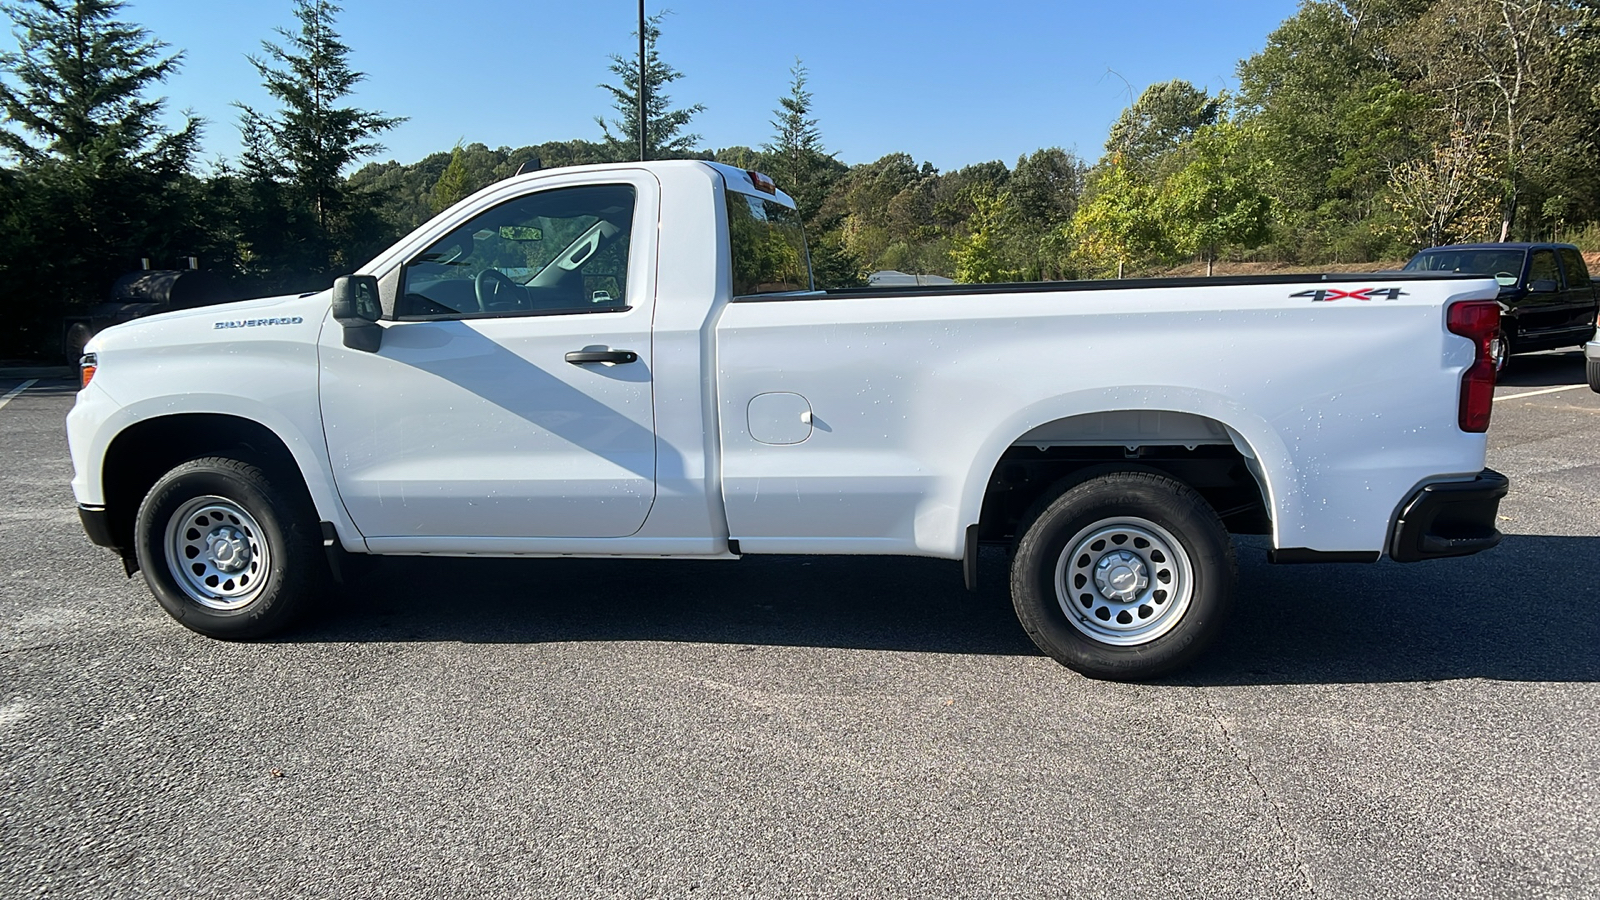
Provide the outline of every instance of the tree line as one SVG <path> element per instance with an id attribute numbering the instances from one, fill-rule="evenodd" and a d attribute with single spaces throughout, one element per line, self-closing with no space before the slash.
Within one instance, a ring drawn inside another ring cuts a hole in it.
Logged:
<path id="1" fill-rule="evenodd" d="M 1189 263 L 1264 261 L 1301 266 L 1394 262 L 1422 246 L 1460 241 L 1561 238 L 1600 250 L 1600 0 L 1307 0 L 1237 67 L 1237 89 L 1212 91 L 1179 79 L 1149 86 L 1122 112 L 1095 161 L 1056 147 L 943 172 L 905 152 L 852 166 L 826 149 L 803 62 L 797 59 L 764 143 L 711 150 L 690 129 L 701 104 L 675 105 L 667 91 L 684 76 L 660 54 L 663 17 L 646 22 L 646 148 L 650 158 L 703 158 L 767 172 L 795 198 L 808 227 L 819 286 L 849 286 L 885 269 L 987 282 L 1142 275 Z M 599 135 L 508 148 L 466 142 L 411 163 L 377 162 L 381 135 L 404 119 L 348 104 L 363 74 L 352 70 L 330 0 L 292 0 L 294 27 L 281 29 L 250 59 L 276 108 L 238 106 L 241 149 L 234 159 L 199 173 L 195 158 L 203 122 L 163 127 L 159 85 L 181 73 L 182 56 L 124 17 L 122 0 L 21 0 L 7 7 L 19 45 L 0 56 L 0 297 L 8 316 L 0 357 L 47 355 L 58 340 L 61 315 L 105 298 L 110 281 L 149 258 L 158 268 L 193 255 L 256 295 L 320 288 L 463 196 L 520 171 L 637 158 L 640 71 L 632 55 L 611 56 L 613 118 L 596 117 Z"/>

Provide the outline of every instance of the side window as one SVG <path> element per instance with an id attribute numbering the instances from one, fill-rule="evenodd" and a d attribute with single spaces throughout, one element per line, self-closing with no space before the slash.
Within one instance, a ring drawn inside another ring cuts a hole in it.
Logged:
<path id="1" fill-rule="evenodd" d="M 507 201 L 473 218 L 441 238 L 405 265 L 396 316 L 400 319 L 428 319 L 585 312 L 626 309 L 628 248 L 636 197 L 631 185 L 599 185 L 548 190 Z"/>
<path id="2" fill-rule="evenodd" d="M 808 250 L 800 217 L 795 210 L 778 203 L 727 189 L 725 197 L 730 229 L 733 292 L 735 296 L 808 291 L 814 288 Z"/>
<path id="3" fill-rule="evenodd" d="M 1560 276 L 1554 251 L 1546 249 L 1534 251 L 1531 257 L 1528 278 L 1528 284 L 1538 281 L 1553 281 L 1560 285 Z"/>
<path id="4" fill-rule="evenodd" d="M 1591 287 L 1592 282 L 1582 255 L 1576 249 L 1564 248 L 1560 250 L 1561 261 L 1567 277 L 1567 287 L 1573 289 L 1583 289 Z"/>

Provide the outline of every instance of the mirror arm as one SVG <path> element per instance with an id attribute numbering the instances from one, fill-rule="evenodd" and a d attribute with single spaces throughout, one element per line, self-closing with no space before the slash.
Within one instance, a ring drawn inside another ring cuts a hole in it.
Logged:
<path id="1" fill-rule="evenodd" d="M 373 353 L 377 352 L 381 347 L 383 332 L 382 327 L 374 323 L 364 321 L 359 323 L 341 322 L 343 329 L 343 345 L 348 348 Z"/>

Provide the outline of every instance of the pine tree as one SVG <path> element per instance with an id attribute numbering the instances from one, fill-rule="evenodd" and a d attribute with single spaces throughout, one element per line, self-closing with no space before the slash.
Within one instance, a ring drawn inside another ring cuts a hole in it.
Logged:
<path id="1" fill-rule="evenodd" d="M 685 76 L 660 58 L 656 48 L 664 12 L 648 19 L 645 25 L 646 53 L 645 75 L 646 101 L 646 154 L 649 159 L 680 158 L 690 155 L 701 138 L 699 134 L 682 132 L 695 115 L 705 110 L 701 103 L 682 109 L 672 109 L 670 99 L 663 90 L 665 86 Z M 609 68 L 621 81 L 621 85 L 603 84 L 598 86 L 611 94 L 619 117 L 608 122 L 601 116 L 594 120 L 601 126 L 609 157 L 617 161 L 635 160 L 638 155 L 639 140 L 638 119 L 640 73 L 638 59 L 612 54 Z"/>
<path id="2" fill-rule="evenodd" d="M 434 213 L 438 213 L 460 201 L 473 192 L 473 188 L 464 158 L 462 145 L 458 142 L 452 150 L 449 163 L 432 190 L 430 197 L 431 207 Z"/>
<path id="3" fill-rule="evenodd" d="M 774 140 L 763 147 L 773 158 L 773 175 L 780 186 L 794 197 L 803 217 L 809 222 L 815 218 L 829 187 L 827 176 L 832 156 L 824 151 L 817 120 L 811 115 L 812 94 L 805 89 L 808 72 L 798 57 L 791 71 L 792 78 L 790 94 L 780 99 L 771 124 L 775 130 Z"/>
<path id="4" fill-rule="evenodd" d="M 167 171 L 186 171 L 199 133 L 199 122 L 191 117 L 180 132 L 167 132 L 157 120 L 164 101 L 145 99 L 145 91 L 178 70 L 182 53 L 161 57 L 166 45 L 151 38 L 146 29 L 114 19 L 124 5 L 120 0 L 27 0 L 3 8 L 19 28 L 20 53 L 0 53 L 0 68 L 14 75 L 17 87 L 0 80 L 0 103 L 7 120 L 22 126 L 22 133 L 0 129 L 0 147 L 16 155 L 27 166 L 52 160 L 94 171 L 124 164 Z"/>
<path id="5" fill-rule="evenodd" d="M 283 46 L 263 40 L 264 57 L 251 57 L 268 93 L 281 104 L 278 113 L 269 116 L 242 104 L 241 128 L 247 143 L 243 167 L 254 177 L 272 177 L 279 172 L 286 173 L 290 196 L 310 220 L 313 266 L 326 271 L 346 264 L 340 243 L 349 239 L 350 196 L 343 173 L 356 160 L 382 151 L 382 145 L 370 138 L 399 124 L 405 119 L 340 104 L 366 76 L 349 66 L 350 49 L 334 30 L 334 19 L 340 8 L 328 0 L 294 0 L 294 13 L 300 24 L 300 30 L 276 29 L 285 42 Z"/>
<path id="6" fill-rule="evenodd" d="M 1 7 L 17 28 L 18 51 L 0 53 L 0 112 L 0 155 L 13 157 L 18 169 L 8 174 L 5 209 L 0 210 L 0 227 L 9 234 L 0 249 L 0 270 L 8 271 L 0 292 L 9 323 L 6 352 L 35 354 L 52 347 L 62 312 L 103 299 L 113 277 L 137 266 L 142 256 L 163 262 L 195 252 L 198 238 L 191 198 L 196 184 L 188 172 L 201 127 L 192 116 L 175 132 L 158 121 L 164 102 L 146 94 L 178 69 L 182 54 L 162 55 L 166 47 L 143 28 L 117 19 L 125 5 L 117 0 L 26 0 Z"/>

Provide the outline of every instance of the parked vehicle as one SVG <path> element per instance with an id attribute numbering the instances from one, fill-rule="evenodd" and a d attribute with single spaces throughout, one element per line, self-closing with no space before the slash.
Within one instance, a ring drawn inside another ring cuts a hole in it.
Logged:
<path id="1" fill-rule="evenodd" d="M 1593 391 L 1600 393 L 1600 319 L 1597 319 L 1595 333 L 1593 339 L 1584 345 L 1587 381 Z"/>
<path id="2" fill-rule="evenodd" d="M 62 326 L 62 354 L 73 363 L 79 360 L 90 338 L 105 328 L 157 313 L 236 301 L 240 297 L 227 280 L 212 272 L 195 269 L 183 270 L 145 270 L 126 273 L 113 283 L 108 300 L 90 307 L 85 314 L 66 317 Z"/>
<path id="3" fill-rule="evenodd" d="M 894 554 L 961 560 L 967 585 L 976 585 L 980 543 L 1009 544 L 1012 600 L 1026 632 L 1052 658 L 1095 677 L 1142 679 L 1190 662 L 1215 635 L 1233 602 L 1235 533 L 1268 534 L 1275 563 L 1409 561 L 1472 554 L 1497 544 L 1496 510 L 1508 480 L 1483 467 L 1493 388 L 1498 285 L 1488 277 L 1424 272 L 813 290 L 804 235 L 793 202 L 763 175 L 694 160 L 548 170 L 495 184 L 446 211 L 328 291 L 158 315 L 108 329 L 92 340 L 68 430 L 82 523 L 95 542 L 115 549 L 177 620 L 207 636 L 248 639 L 284 628 L 352 554 L 734 558 L 749 554 Z"/>
<path id="4" fill-rule="evenodd" d="M 1529 243 L 1488 243 L 1441 246 L 1421 251 L 1406 264 L 1404 271 L 1442 271 L 1492 275 L 1500 285 L 1499 301 L 1502 307 L 1501 334 L 1495 356 L 1497 368 L 1503 370 L 1512 354 L 1580 346 L 1591 335 L 1600 305 L 1600 294 L 1590 277 L 1580 250 L 1571 244 Z"/>

